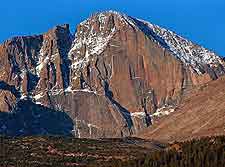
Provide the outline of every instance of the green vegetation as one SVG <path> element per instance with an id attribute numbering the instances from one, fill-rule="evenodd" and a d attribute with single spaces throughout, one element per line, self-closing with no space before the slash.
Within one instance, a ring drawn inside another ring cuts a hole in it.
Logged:
<path id="1" fill-rule="evenodd" d="M 198 140 L 194 140 L 182 143 L 176 143 L 165 145 L 155 142 L 151 142 L 135 138 L 113 139 L 104 139 L 98 140 L 82 139 L 51 137 L 35 137 L 13 138 L 0 137 L 0 167 L 10 167 L 14 166 L 19 167 L 53 167 L 69 166 L 92 167 L 225 167 L 225 136 L 219 137 L 205 138 Z"/>
<path id="2" fill-rule="evenodd" d="M 225 167 L 225 137 L 213 137 L 211 138 L 207 138 L 196 140 L 194 140 L 182 143 L 174 143 L 170 145 L 167 149 L 161 151 L 157 151 L 153 153 L 148 154 L 146 157 L 140 159 L 134 160 L 133 161 L 134 165 L 131 166 L 136 167 Z M 123 164 L 125 165 L 123 166 L 130 166 L 129 163 L 131 162 L 127 162 Z"/>

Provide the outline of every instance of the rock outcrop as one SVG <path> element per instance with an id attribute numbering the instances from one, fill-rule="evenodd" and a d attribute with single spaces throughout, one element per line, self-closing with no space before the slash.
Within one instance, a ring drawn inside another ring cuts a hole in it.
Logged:
<path id="1" fill-rule="evenodd" d="M 58 111 L 64 111 L 68 113 L 73 120 L 75 125 L 73 132 L 76 137 L 86 137 L 90 138 L 105 137 L 116 137 L 127 136 L 135 134 L 153 124 L 151 118 L 160 108 L 168 108 L 172 110 L 178 106 L 184 94 L 185 90 L 215 80 L 224 75 L 225 71 L 225 67 L 224 60 L 212 52 L 189 41 L 179 36 L 172 32 L 155 25 L 112 11 L 95 14 L 88 19 L 78 25 L 75 35 L 71 34 L 68 25 L 57 26 L 43 35 L 27 37 L 16 37 L 5 42 L 0 48 L 0 80 L 1 92 L 0 105 L 2 111 L 11 111 L 14 107 L 16 103 L 22 99 L 31 99 L 36 103 Z"/>

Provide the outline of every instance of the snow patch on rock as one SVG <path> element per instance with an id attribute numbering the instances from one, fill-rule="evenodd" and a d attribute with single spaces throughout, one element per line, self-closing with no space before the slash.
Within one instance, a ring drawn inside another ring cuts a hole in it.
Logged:
<path id="1" fill-rule="evenodd" d="M 171 31 L 145 21 L 138 19 L 133 19 L 134 23 L 136 20 L 136 24 L 138 24 L 138 22 L 142 22 L 143 24 L 140 29 L 145 31 L 145 29 L 151 29 L 155 36 L 153 40 L 157 40 L 155 41 L 160 44 L 165 48 L 169 50 L 174 56 L 182 61 L 185 65 L 190 66 L 193 70 L 199 74 L 205 73 L 201 70 L 203 69 L 205 65 L 207 65 L 211 67 L 216 67 L 220 64 L 224 66 L 221 58 L 214 53 L 210 51 L 205 48 L 198 45 L 178 35 Z M 140 26 L 140 23 L 139 25 L 136 26 Z"/>
<path id="2" fill-rule="evenodd" d="M 43 96 L 44 98 L 44 94 L 42 92 L 38 94 L 33 97 L 35 100 L 38 100 L 42 98 Z"/>
<path id="3" fill-rule="evenodd" d="M 45 64 L 47 64 L 49 60 L 49 57 L 48 56 L 44 58 L 44 51 L 45 50 L 41 49 L 39 55 L 39 59 L 37 64 L 38 64 L 36 67 L 36 72 L 39 77 L 40 77 L 40 73 L 43 68 L 44 68 Z"/>
<path id="4" fill-rule="evenodd" d="M 159 117 L 168 115 L 174 112 L 175 112 L 175 110 L 174 106 L 164 106 L 162 107 L 157 109 L 156 112 L 151 115 L 151 117 Z"/>
<path id="5" fill-rule="evenodd" d="M 132 114 L 131 112 L 131 117 L 146 117 L 146 113 L 144 112 L 133 112 Z"/>
<path id="6" fill-rule="evenodd" d="M 71 66 L 71 68 L 75 71 L 79 71 L 87 66 L 87 65 L 94 57 L 94 55 L 99 55 L 104 51 L 110 40 L 112 38 L 116 31 L 115 27 L 111 28 L 111 29 L 106 31 L 102 31 L 105 26 L 106 28 L 107 20 L 106 22 L 107 16 L 102 13 L 93 17 L 98 18 L 94 19 L 92 17 L 87 20 L 83 22 L 79 25 L 80 29 L 76 32 L 75 37 L 75 39 L 72 45 L 72 47 L 69 53 L 69 57 L 72 61 L 73 62 Z M 92 25 L 95 24 L 96 19 L 99 23 L 99 30 L 95 30 L 97 29 Z"/>
<path id="7" fill-rule="evenodd" d="M 87 89 L 72 89 L 72 87 L 69 87 L 64 91 L 67 92 L 73 93 L 78 92 L 84 92 L 97 94 L 97 92 L 90 90 L 86 88 Z"/>
<path id="8" fill-rule="evenodd" d="M 27 99 L 29 97 L 25 94 L 21 94 L 23 95 L 19 98 L 22 100 Z"/>

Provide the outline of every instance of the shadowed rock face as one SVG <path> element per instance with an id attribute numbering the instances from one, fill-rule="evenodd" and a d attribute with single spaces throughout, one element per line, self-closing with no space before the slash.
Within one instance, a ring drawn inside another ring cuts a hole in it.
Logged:
<path id="1" fill-rule="evenodd" d="M 59 112 L 40 105 L 38 105 L 29 100 L 20 100 L 16 105 L 13 111 L 10 113 L 1 112 L 0 115 L 0 133 L 1 135 L 10 136 L 34 136 L 38 135 L 63 136 L 72 136 L 72 132 L 74 125 L 72 119 L 64 112 Z"/>
<path id="2" fill-rule="evenodd" d="M 136 133 L 146 128 L 152 124 L 151 116 L 157 113 L 160 108 L 174 108 L 179 105 L 181 99 L 184 95 L 184 91 L 198 85 L 201 85 L 218 78 L 224 74 L 224 61 L 213 53 L 201 47 L 196 45 L 169 31 L 152 24 L 118 13 L 110 11 L 96 14 L 78 25 L 75 35 L 71 35 L 68 25 L 58 26 L 42 35 L 29 37 L 17 37 L 7 41 L 0 47 L 0 84 L 1 92 L 0 103 L 1 111 L 11 111 L 16 103 L 18 99 L 30 98 L 36 103 L 41 104 L 52 109 L 67 112 L 73 120 L 75 126 L 73 130 L 75 136 L 95 138 L 100 137 L 115 137 L 128 136 Z"/>

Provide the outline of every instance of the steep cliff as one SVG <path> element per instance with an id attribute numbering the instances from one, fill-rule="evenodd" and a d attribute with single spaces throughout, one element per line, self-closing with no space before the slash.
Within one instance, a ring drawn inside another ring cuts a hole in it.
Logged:
<path id="1" fill-rule="evenodd" d="M 75 34 L 71 34 L 68 25 L 57 26 L 43 35 L 27 37 L 16 37 L 5 42 L 0 48 L 0 82 L 1 91 L 0 106 L 1 111 L 11 111 L 14 107 L 16 103 L 22 99 L 32 99 L 35 103 L 40 104 L 58 111 L 63 111 L 67 112 L 74 122 L 74 134 L 78 137 L 118 137 L 132 135 L 148 127 L 152 124 L 152 116 L 156 115 L 160 109 L 168 109 L 172 112 L 179 105 L 185 91 L 193 87 L 207 83 L 218 78 L 224 74 L 225 68 L 224 60 L 212 52 L 185 39 L 168 30 L 144 21 L 112 11 L 94 14 L 88 19 L 78 25 Z"/>

